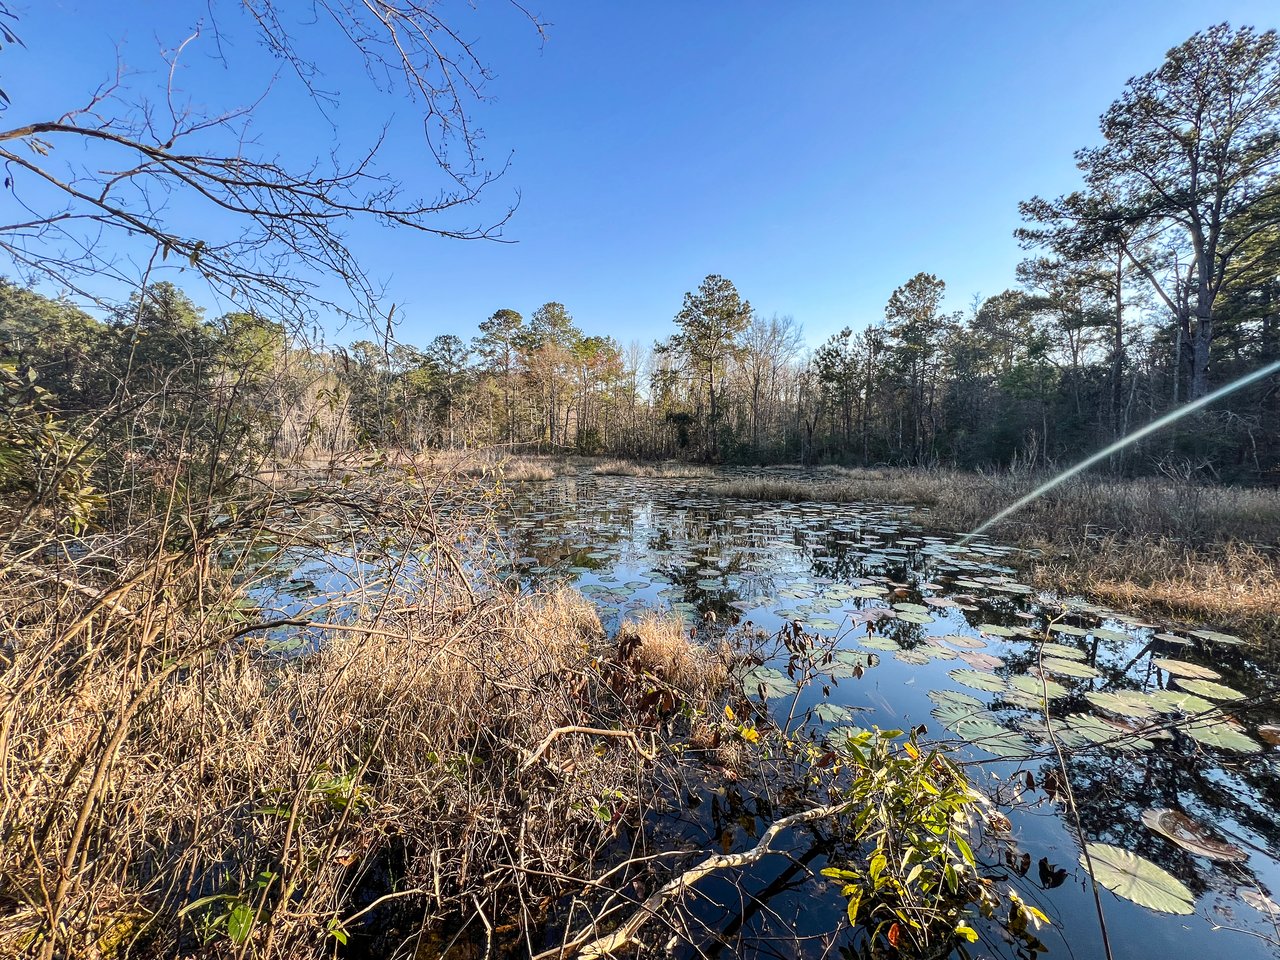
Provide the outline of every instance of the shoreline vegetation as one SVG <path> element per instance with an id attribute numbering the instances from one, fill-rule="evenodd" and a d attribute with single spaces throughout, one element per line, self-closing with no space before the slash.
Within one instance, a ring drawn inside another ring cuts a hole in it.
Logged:
<path id="1" fill-rule="evenodd" d="M 733 760 L 719 745 L 717 707 L 729 678 L 728 648 L 704 646 L 675 620 L 648 613 L 607 636 L 590 602 L 566 588 L 522 596 L 504 588 L 463 552 L 483 532 L 437 515 L 432 494 L 469 485 L 439 477 L 397 485 L 369 471 L 309 486 L 305 498 L 275 489 L 248 501 L 216 534 L 201 535 L 177 550 L 150 550 L 143 536 L 93 546 L 90 556 L 66 559 L 60 576 L 9 567 L 0 583 L 0 616 L 7 639 L 0 671 L 0 749 L 5 831 L 0 847 L 0 955 L 95 957 L 182 955 L 295 957 L 345 949 L 360 956 L 466 957 L 476 944 L 501 956 L 536 952 L 598 900 L 588 886 L 601 863 L 625 862 L 625 834 L 680 793 L 692 756 Z M 258 609 L 250 600 L 256 581 L 249 557 L 265 540 L 281 548 L 333 536 L 334 521 L 356 515 L 409 551 L 350 591 L 292 618 Z M 579 915 L 559 913 L 571 901 Z"/>

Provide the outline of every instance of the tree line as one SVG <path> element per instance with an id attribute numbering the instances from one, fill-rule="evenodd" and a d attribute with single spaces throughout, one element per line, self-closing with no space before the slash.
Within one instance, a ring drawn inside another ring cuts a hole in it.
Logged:
<path id="1" fill-rule="evenodd" d="M 1026 200 L 1018 238 L 1027 251 L 1010 288 L 957 311 L 944 309 L 946 283 L 927 271 L 908 278 L 890 295 L 882 316 L 809 345 L 793 317 L 757 312 L 731 279 L 712 274 L 673 307 L 671 335 L 650 344 L 586 333 L 562 302 L 546 302 L 525 314 L 504 306 L 465 332 L 445 333 L 418 347 L 387 336 L 339 348 L 305 343 L 287 317 L 256 308 L 209 318 L 170 281 L 145 283 L 127 302 L 92 314 L 16 282 L 0 285 L 0 356 L 10 369 L 5 404 L 15 422 L 58 424 L 95 463 L 102 489 L 180 474 L 187 489 L 213 496 L 214 465 L 244 466 L 268 456 L 303 461 L 372 449 L 413 451 L 471 446 L 713 461 L 996 466 L 1068 463 L 1176 407 L 1280 358 L 1280 52 L 1275 34 L 1221 25 L 1197 34 L 1169 53 L 1160 68 L 1133 79 L 1101 119 L 1102 144 L 1077 152 L 1083 187 L 1059 198 Z M 1280 377 L 1271 376 L 1112 460 L 1112 469 L 1130 474 L 1160 470 L 1262 482 L 1280 476 Z M 10 487 L 22 485 L 28 451 L 0 462 Z"/>

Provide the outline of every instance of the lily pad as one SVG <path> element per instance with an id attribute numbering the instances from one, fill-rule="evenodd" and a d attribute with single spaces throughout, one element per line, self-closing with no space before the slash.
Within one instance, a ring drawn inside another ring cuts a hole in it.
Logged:
<path id="1" fill-rule="evenodd" d="M 1194 896 L 1188 888 L 1173 876 L 1152 862 L 1114 845 L 1102 843 L 1090 843 L 1086 845 L 1087 857 L 1080 855 L 1080 862 L 1087 870 L 1092 862 L 1092 875 L 1097 882 L 1122 898 L 1157 911 L 1188 916 L 1194 912 Z"/>
<path id="2" fill-rule="evenodd" d="M 937 639 L 958 648 L 965 649 L 980 649 L 986 647 L 988 643 L 980 638 L 960 635 L 945 635 Z"/>
<path id="3" fill-rule="evenodd" d="M 1059 623 L 1054 623 L 1049 626 L 1049 630 L 1052 632 L 1071 636 L 1084 637 L 1089 634 L 1089 630 L 1085 628 L 1067 624 Z"/>
<path id="4" fill-rule="evenodd" d="M 1226 685 L 1207 680 L 1183 678 L 1178 677 L 1178 685 L 1184 690 L 1211 700 L 1230 700 L 1243 698 L 1244 694 Z"/>
<path id="5" fill-rule="evenodd" d="M 1261 751 L 1262 746 L 1241 730 L 1220 717 L 1211 717 L 1177 725 L 1177 729 L 1204 745 L 1244 753 L 1256 753 Z"/>
<path id="6" fill-rule="evenodd" d="M 1191 636 L 1210 642 L 1232 645 L 1242 644 L 1243 642 L 1239 637 L 1232 635 L 1210 630 L 1196 630 L 1189 632 Z"/>
<path id="7" fill-rule="evenodd" d="M 1006 689 L 1006 683 L 1004 679 L 993 674 L 971 669 L 958 668 L 949 671 L 948 675 L 956 682 L 974 689 L 989 692 L 1001 691 Z"/>
<path id="8" fill-rule="evenodd" d="M 1046 657 L 1080 660 L 1085 659 L 1086 654 L 1077 648 L 1050 641 L 1040 643 L 1039 651 Z"/>
<path id="9" fill-rule="evenodd" d="M 824 701 L 813 708 L 813 714 L 816 718 L 825 723 L 835 723 L 851 720 L 854 712 L 845 707 Z"/>
<path id="10" fill-rule="evenodd" d="M 1095 678 L 1100 675 L 1098 671 L 1087 664 L 1075 660 L 1049 657 L 1044 657 L 1041 662 L 1042 669 L 1046 672 L 1061 676 L 1086 679 Z"/>
<path id="11" fill-rule="evenodd" d="M 1180 678 L 1211 680 L 1218 680 L 1221 676 L 1218 672 L 1198 664 L 1180 660 L 1167 658 L 1153 658 L 1152 663 L 1157 667 Z"/>
<path id="12" fill-rule="evenodd" d="M 1050 699 L 1054 699 L 1067 696 L 1069 691 L 1060 684 L 1052 680 L 1025 674 L 1011 677 L 1008 682 L 1010 687 L 1025 692 L 1039 699 L 1046 693 Z"/>
<path id="13" fill-rule="evenodd" d="M 1121 691 L 1117 692 L 1101 691 L 1090 691 L 1085 694 L 1086 699 L 1097 708 L 1123 716 L 1143 718 L 1154 718 L 1158 711 L 1148 697 L 1135 691 Z"/>
<path id="14" fill-rule="evenodd" d="M 1011 637 L 1016 635 L 1016 631 L 1012 628 L 990 623 L 983 623 L 978 625 L 978 630 L 983 633 L 991 636 L 1006 637 Z"/>
<path id="15" fill-rule="evenodd" d="M 760 694 L 767 700 L 795 694 L 799 686 L 785 674 L 774 668 L 759 665 L 746 673 L 742 681 L 745 692 L 750 696 Z"/>
<path id="16" fill-rule="evenodd" d="M 1144 825 L 1184 849 L 1196 855 L 1222 862 L 1245 862 L 1249 857 L 1242 848 L 1211 837 L 1206 828 L 1180 811 L 1161 808 L 1144 810 L 1140 817 Z"/>
<path id="17" fill-rule="evenodd" d="M 873 636 L 868 636 L 859 641 L 860 645 L 868 649 L 884 651 L 895 651 L 900 648 L 898 643 L 890 638 Z"/>

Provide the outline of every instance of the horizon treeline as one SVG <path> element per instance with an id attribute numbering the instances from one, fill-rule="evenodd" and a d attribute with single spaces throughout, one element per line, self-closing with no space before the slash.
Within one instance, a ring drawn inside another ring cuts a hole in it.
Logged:
<path id="1" fill-rule="evenodd" d="M 305 343 L 283 318 L 242 311 L 208 318 L 177 285 L 156 281 L 98 317 L 19 284 L 0 282 L 0 360 L 6 367 L 5 414 L 22 434 L 0 463 L 5 489 L 20 489 L 33 449 L 91 464 L 103 490 L 169 471 L 212 499 L 217 465 L 247 466 L 266 457 L 306 462 L 364 450 L 412 451 L 473 446 L 732 463 L 809 463 L 1042 467 L 1076 460 L 1188 401 L 1280 360 L 1280 54 L 1276 34 L 1222 24 L 1191 37 L 1152 72 L 1133 79 L 1101 118 L 1102 143 L 1076 153 L 1084 185 L 1067 196 L 1026 200 L 1018 238 L 1028 252 L 1007 289 L 958 311 L 944 311 L 945 280 L 925 271 L 903 280 L 878 316 L 810 344 L 792 316 L 761 314 L 747 300 L 751 280 L 711 275 L 672 306 L 670 334 L 649 344 L 593 334 L 560 302 L 548 301 L 525 314 L 504 305 L 468 328 L 417 345 L 360 339 L 345 348 Z M 1113 472 L 1258 482 L 1280 479 L 1280 377 L 1273 374 L 1113 458 Z"/>

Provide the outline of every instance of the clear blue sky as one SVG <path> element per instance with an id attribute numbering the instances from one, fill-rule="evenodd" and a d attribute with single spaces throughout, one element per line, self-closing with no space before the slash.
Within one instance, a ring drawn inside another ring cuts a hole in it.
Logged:
<path id="1" fill-rule="evenodd" d="M 356 247 L 400 307 L 402 341 L 421 343 L 440 332 L 474 333 L 475 324 L 500 306 L 528 313 L 545 300 L 563 301 L 585 331 L 647 341 L 668 333 L 683 294 L 708 273 L 724 273 L 761 311 L 791 314 L 804 325 L 810 344 L 847 324 L 858 327 L 879 317 L 892 289 L 922 269 L 944 278 L 953 309 L 1011 285 L 1020 252 L 1012 237 L 1020 198 L 1069 191 L 1076 183 L 1072 151 L 1096 140 L 1096 119 L 1131 75 L 1157 67 L 1166 49 L 1219 19 L 1266 29 L 1280 23 L 1276 0 L 1095 0 L 1063 2 L 619 2 L 533 0 L 531 7 L 550 25 L 544 45 L 527 22 L 500 0 L 481 0 L 477 10 L 449 1 L 441 7 L 497 74 L 478 113 L 493 163 L 512 152 L 512 168 L 469 219 L 481 220 L 521 193 L 520 206 L 505 235 L 516 244 L 450 241 L 369 228 L 355 234 Z M 3 84 L 16 102 L 5 120 L 17 122 L 43 106 L 68 105 L 110 70 L 118 41 L 128 63 L 154 70 L 156 43 L 175 44 L 204 2 L 17 0 L 26 52 L 4 54 Z M 356 144 L 372 120 L 397 112 L 388 162 L 402 172 L 422 171 L 411 108 L 374 95 L 357 78 L 335 73 L 332 84 L 343 92 L 338 135 Z M 283 83 L 273 94 L 260 134 L 288 157 L 327 151 L 333 131 Z M 257 88 L 241 76 L 212 73 L 227 96 Z"/>

